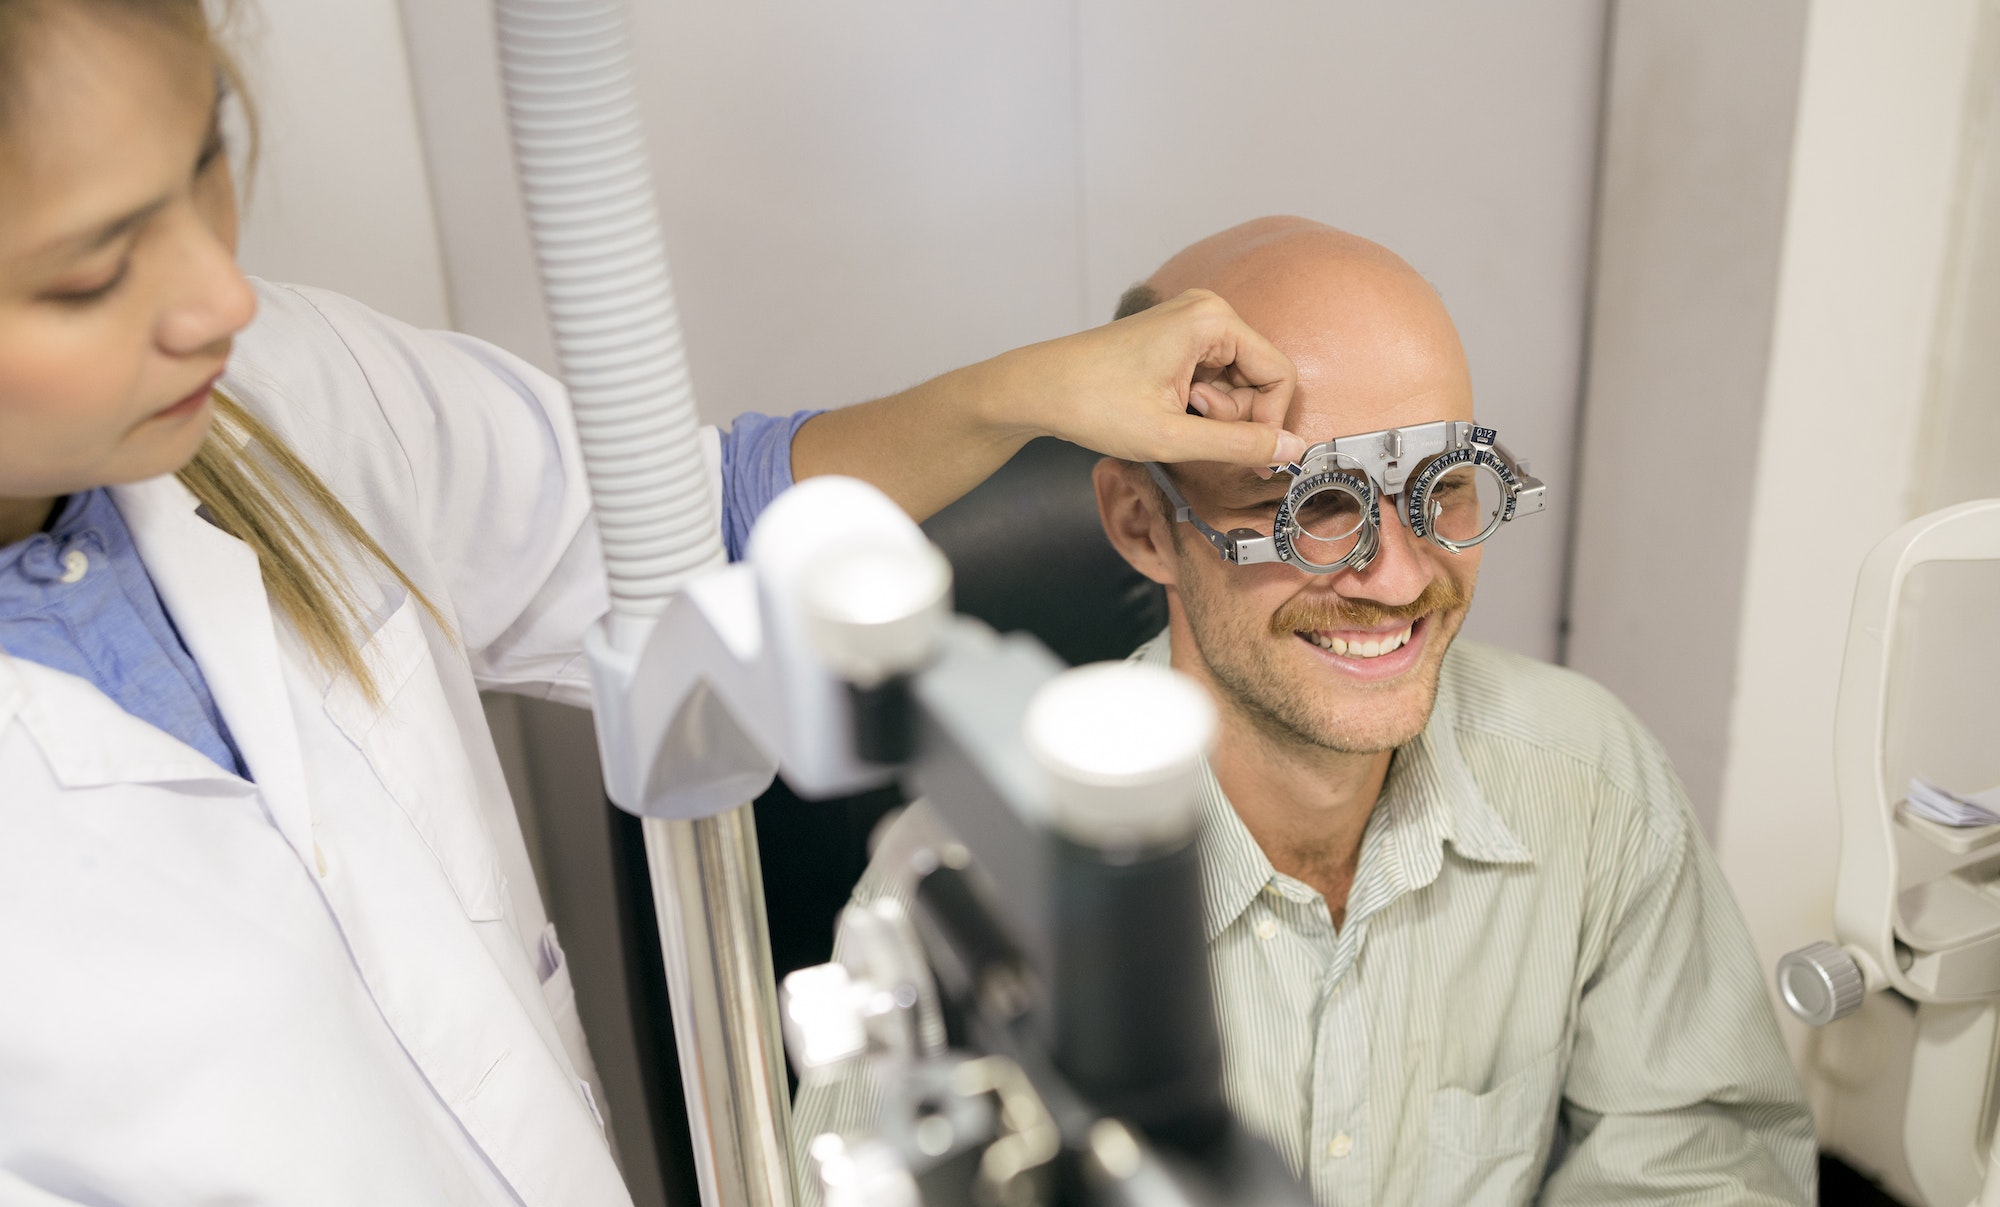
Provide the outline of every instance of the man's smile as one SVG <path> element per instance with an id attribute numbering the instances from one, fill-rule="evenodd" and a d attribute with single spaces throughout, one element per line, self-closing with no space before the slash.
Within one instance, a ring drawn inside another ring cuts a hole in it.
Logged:
<path id="1" fill-rule="evenodd" d="M 1392 631 L 1383 629 L 1367 632 L 1349 630 L 1345 631 L 1317 630 L 1298 633 L 1321 648 L 1336 654 L 1368 659 L 1391 653 L 1405 644 L 1411 638 L 1411 624 Z"/>
<path id="2" fill-rule="evenodd" d="M 1389 679 L 1403 674 L 1421 661 L 1432 622 L 1432 613 L 1413 621 L 1389 624 L 1370 629 L 1323 629 L 1294 631 L 1294 636 L 1314 651 L 1313 655 L 1349 676 L 1370 681 Z"/>

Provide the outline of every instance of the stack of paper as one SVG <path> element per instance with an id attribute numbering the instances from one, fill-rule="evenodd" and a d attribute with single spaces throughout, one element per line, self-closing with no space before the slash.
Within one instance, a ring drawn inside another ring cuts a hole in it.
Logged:
<path id="1" fill-rule="evenodd" d="M 1970 794 L 1956 794 L 1942 788 L 1921 776 L 1916 776 L 1910 781 L 1907 800 L 1910 811 L 1918 816 L 1943 825 L 1958 827 L 1982 826 L 2000 824 L 2000 786 Z"/>

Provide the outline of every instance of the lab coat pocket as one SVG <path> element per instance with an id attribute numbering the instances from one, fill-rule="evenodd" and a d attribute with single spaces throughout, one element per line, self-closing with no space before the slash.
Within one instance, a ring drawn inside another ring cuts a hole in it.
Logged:
<path id="1" fill-rule="evenodd" d="M 1544 1156 L 1544 1145 L 1560 1084 L 1566 1046 L 1559 1045 L 1525 1065 L 1482 1094 L 1449 1085 L 1432 1093 L 1428 1152 L 1419 1202 L 1437 1207 L 1476 1207 L 1529 1202 L 1534 1196 Z"/>
<path id="2" fill-rule="evenodd" d="M 378 779 L 433 854 L 469 919 L 486 922 L 503 917 L 504 887 L 492 841 L 479 814 L 474 775 L 453 713 L 440 681 L 414 600 L 404 592 L 363 648 L 363 658 L 374 679 L 381 703 L 372 705 L 352 681 L 339 676 L 328 690 L 326 705 L 330 717 L 362 753 Z"/>
<path id="3" fill-rule="evenodd" d="M 578 1011 L 573 981 L 565 953 L 559 942 L 554 922 L 543 928 L 537 950 L 537 972 L 553 1021 L 583 1098 L 601 1130 L 606 1126 L 591 1083 L 595 1073 Z"/>

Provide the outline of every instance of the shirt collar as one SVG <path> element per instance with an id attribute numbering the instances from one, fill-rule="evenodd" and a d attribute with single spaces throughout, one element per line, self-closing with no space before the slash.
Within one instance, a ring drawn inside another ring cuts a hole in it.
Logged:
<path id="1" fill-rule="evenodd" d="M 1486 800 L 1456 741 L 1458 705 L 1449 672 L 1441 676 L 1437 702 L 1423 732 L 1396 752 L 1366 835 L 1347 916 L 1369 913 L 1394 896 L 1431 884 L 1442 869 L 1442 847 L 1449 842 L 1464 858 L 1487 863 L 1529 863 L 1533 854 Z M 1200 795 L 1202 822 L 1200 839 L 1207 937 L 1213 941 L 1269 886 L 1282 890 L 1293 882 L 1277 872 L 1238 815 L 1204 759 Z M 1170 664 L 1169 632 L 1164 630 L 1135 651 L 1131 659 L 1165 666 Z"/>
<path id="2" fill-rule="evenodd" d="M 73 539 L 85 536 L 102 523 L 101 507 L 109 507 L 109 495 L 102 487 L 65 496 L 41 531 L 0 548 L 0 605 L 16 595 L 38 604 L 47 585 L 58 580 L 64 571 L 59 557 Z"/>
<path id="3" fill-rule="evenodd" d="M 56 549 L 81 526 L 94 503 L 105 495 L 101 488 L 65 496 L 40 531 L 0 548 L 0 618 L 38 604 L 40 583 L 59 577 L 60 567 L 51 569 L 37 565 L 32 579 L 23 573 L 23 564 L 31 558 L 54 563 Z M 29 693 L 24 677 L 4 648 L 0 648 L 0 729 L 4 729 L 28 703 Z"/>

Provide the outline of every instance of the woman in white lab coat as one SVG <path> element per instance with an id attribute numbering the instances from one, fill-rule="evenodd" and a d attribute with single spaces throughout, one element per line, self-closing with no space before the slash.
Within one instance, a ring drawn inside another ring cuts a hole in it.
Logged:
<path id="1" fill-rule="evenodd" d="M 494 687 L 588 703 L 579 639 L 606 607 L 602 571 L 565 399 L 549 378 L 478 340 L 410 329 L 337 295 L 247 282 L 234 264 L 235 198 L 215 116 L 227 71 L 196 0 L 0 0 L 0 1203 L 616 1204 L 628 1199 L 607 1151 L 560 948 L 544 917 L 476 693 Z M 1215 299 L 1192 295 L 1137 319 L 972 366 L 902 395 L 808 420 L 790 444 L 790 473 L 848 472 L 875 481 L 919 516 L 951 501 L 1036 434 L 1053 433 L 1121 455 L 1257 463 L 1278 460 L 1292 367 Z M 709 457 L 737 525 L 778 485 L 723 481 L 718 444 Z"/>

